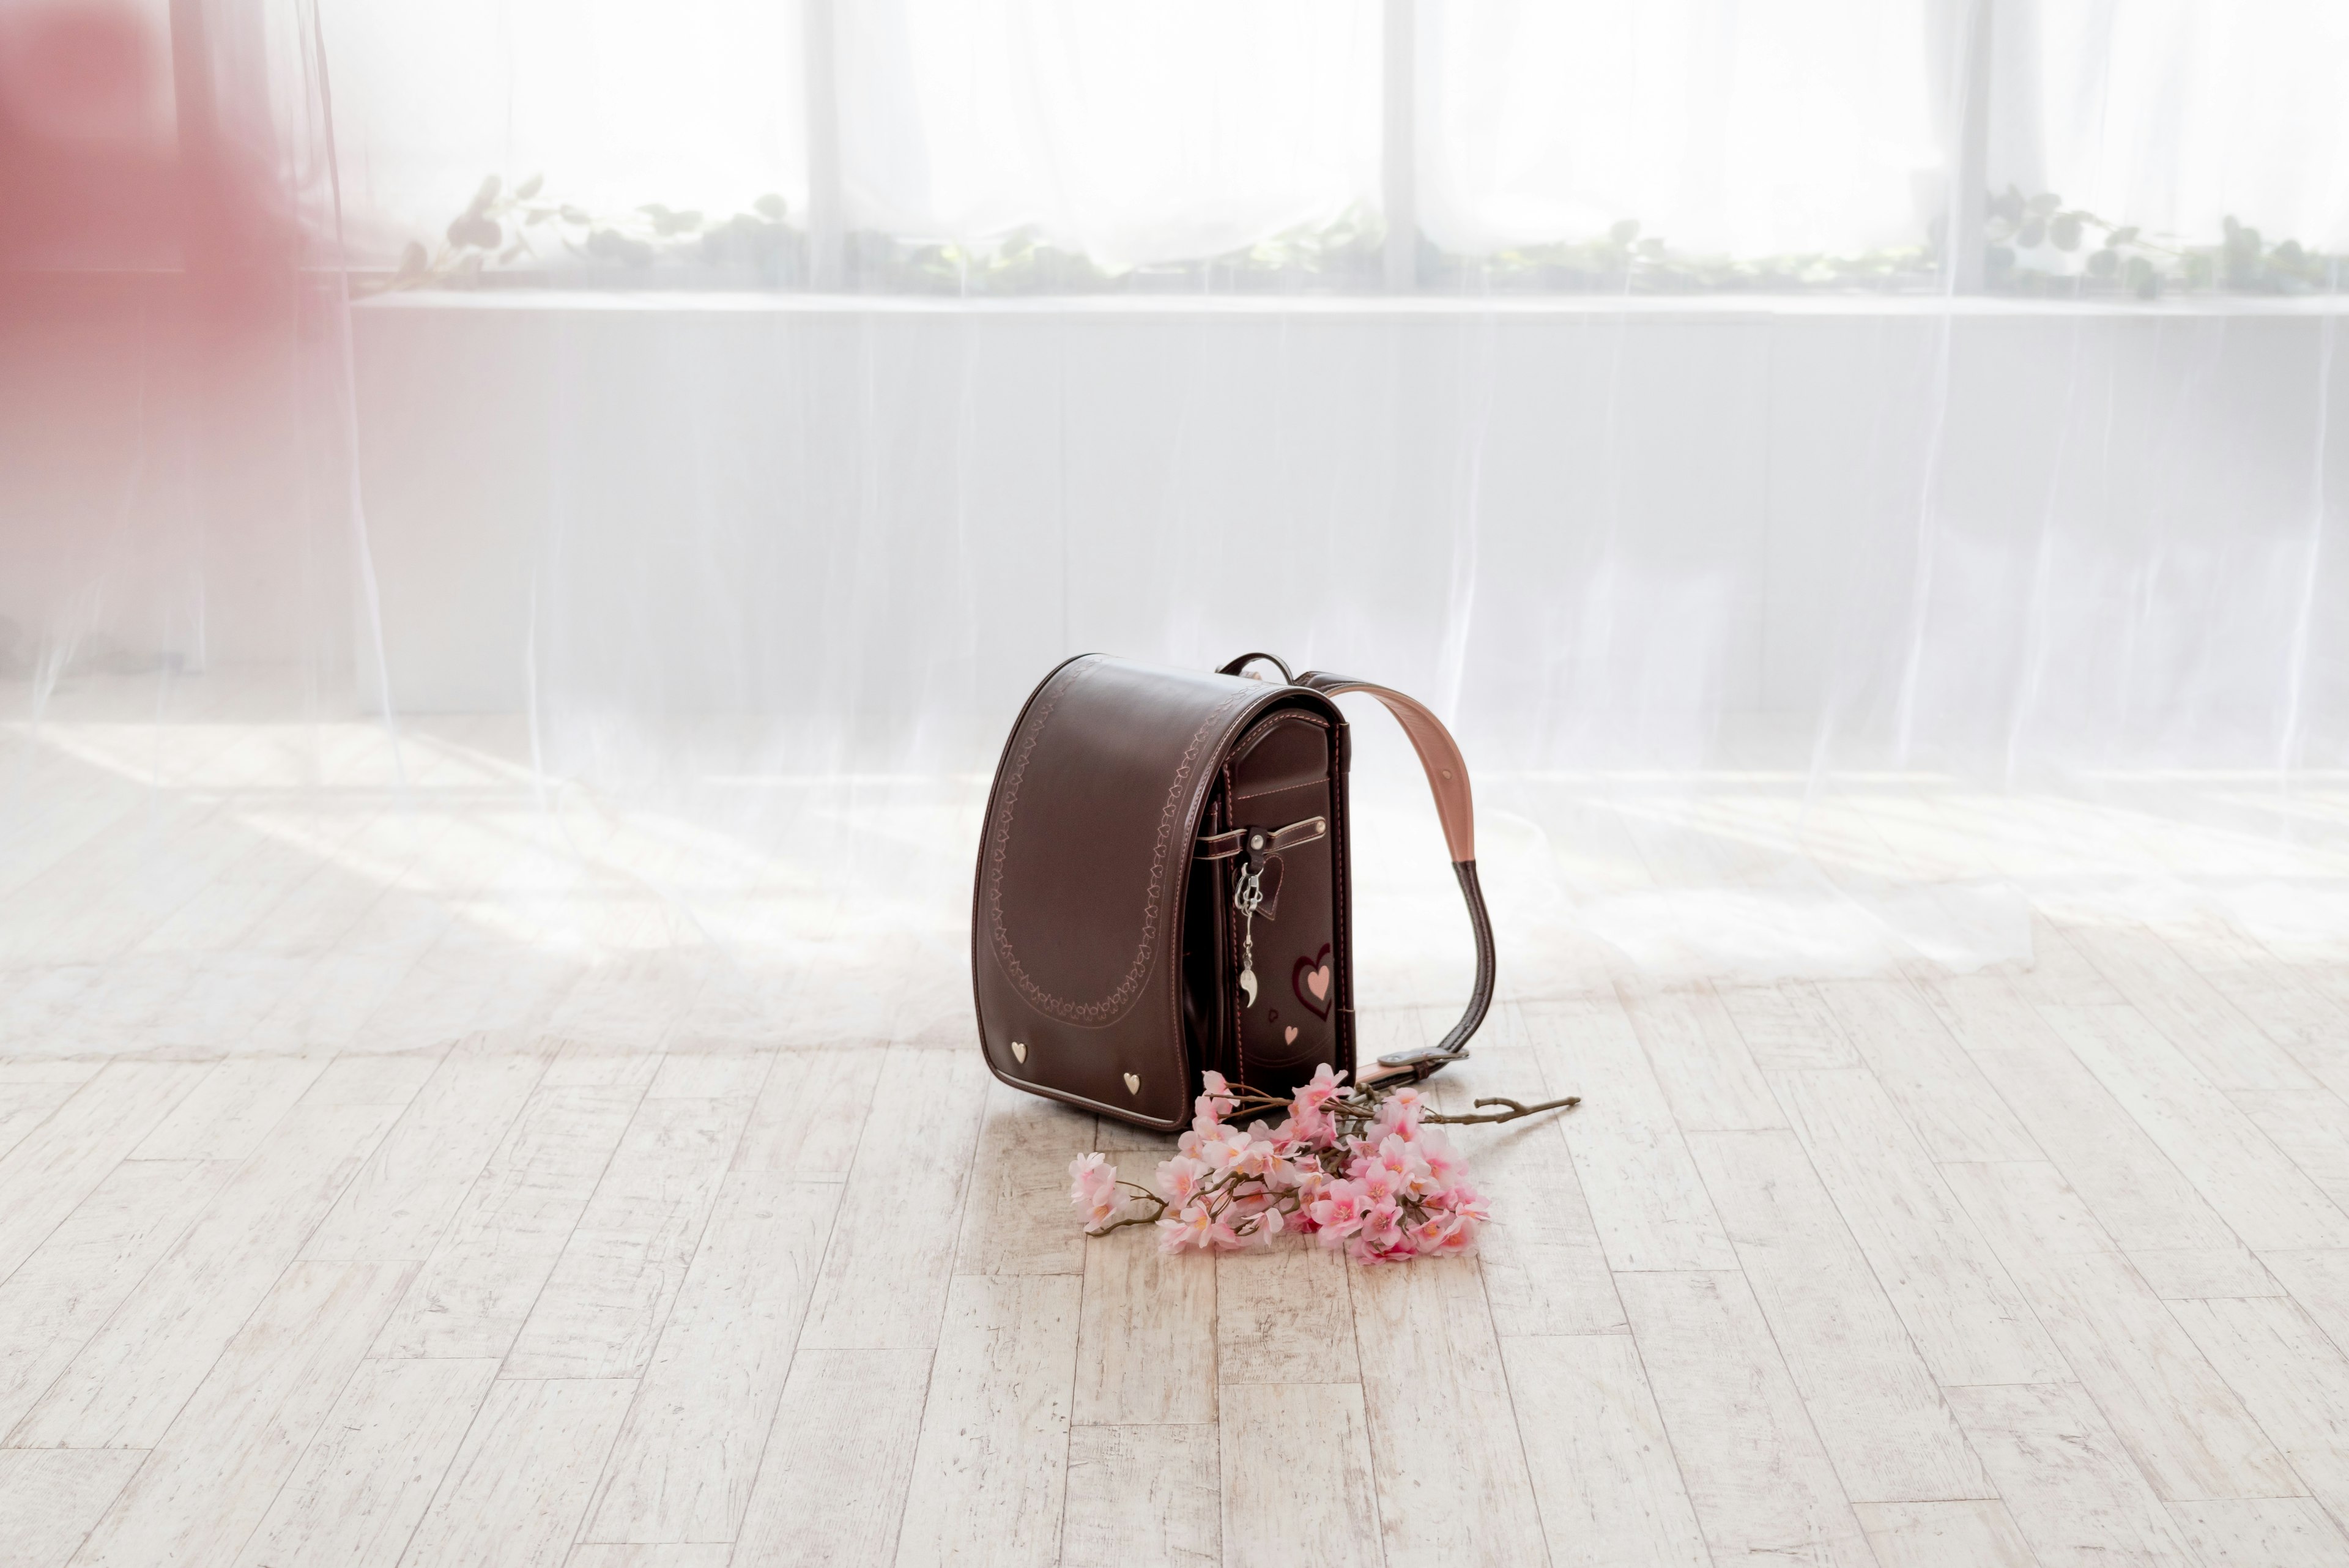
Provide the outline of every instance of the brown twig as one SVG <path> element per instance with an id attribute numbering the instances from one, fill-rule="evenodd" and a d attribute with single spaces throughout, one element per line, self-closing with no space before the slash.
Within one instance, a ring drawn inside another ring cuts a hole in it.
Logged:
<path id="1" fill-rule="evenodd" d="M 1511 1107 L 1504 1112 L 1477 1115 L 1451 1115 L 1434 1112 L 1423 1112 L 1421 1118 L 1425 1123 L 1453 1125 L 1475 1125 L 1502 1123 L 1549 1110 L 1570 1109 L 1579 1105 L 1579 1096 L 1569 1096 L 1529 1106 L 1506 1096 L 1491 1096 L 1475 1099 L 1473 1104 L 1478 1108 L 1496 1105 Z"/>
<path id="2" fill-rule="evenodd" d="M 1579 1106 L 1579 1096 L 1569 1096 L 1529 1106 L 1506 1096 L 1476 1098 L 1475 1106 L 1503 1106 L 1509 1108 L 1506 1112 L 1480 1115 L 1452 1115 L 1427 1110 L 1420 1117 L 1424 1123 L 1448 1125 L 1486 1125 L 1502 1123 L 1547 1111 L 1570 1109 Z M 1393 1092 L 1376 1084 L 1357 1085 L 1329 1103 L 1328 1112 L 1341 1120 L 1365 1123 L 1375 1118 L 1380 1105 Z M 1229 1115 L 1236 1119 L 1251 1112 L 1285 1109 L 1290 1101 L 1237 1085 L 1229 1097 L 1235 1104 Z"/>

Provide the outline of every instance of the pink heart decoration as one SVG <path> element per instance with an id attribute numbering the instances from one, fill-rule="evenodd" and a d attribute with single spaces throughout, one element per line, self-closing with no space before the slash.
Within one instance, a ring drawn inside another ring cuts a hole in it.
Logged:
<path id="1" fill-rule="evenodd" d="M 1284 1044 L 1294 1044 L 1299 1035 L 1299 1030 L 1295 1025 L 1286 1026 L 1284 1033 Z"/>
<path id="2" fill-rule="evenodd" d="M 1292 989 L 1301 1002 L 1318 1017 L 1326 1020 L 1330 1015 L 1332 1003 L 1331 947 L 1324 943 L 1316 956 L 1298 958 L 1292 969 Z"/>

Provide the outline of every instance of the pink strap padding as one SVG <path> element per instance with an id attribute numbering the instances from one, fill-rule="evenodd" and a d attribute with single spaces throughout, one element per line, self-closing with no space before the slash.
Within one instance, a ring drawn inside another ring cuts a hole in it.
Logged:
<path id="1" fill-rule="evenodd" d="M 1297 678 L 1297 683 L 1331 696 L 1358 691 L 1375 696 L 1402 724 L 1423 764 L 1454 863 L 1472 862 L 1475 859 L 1473 801 L 1467 769 L 1455 742 L 1439 719 L 1425 706 L 1402 692 L 1377 684 L 1319 671 L 1309 671 Z"/>

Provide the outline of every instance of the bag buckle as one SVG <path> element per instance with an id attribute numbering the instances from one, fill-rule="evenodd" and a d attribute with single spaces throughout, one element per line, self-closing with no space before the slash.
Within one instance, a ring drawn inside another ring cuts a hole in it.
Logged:
<path id="1" fill-rule="evenodd" d="M 1377 1058 L 1377 1066 L 1383 1071 L 1358 1075 L 1358 1082 L 1385 1082 L 1394 1078 L 1407 1077 L 1413 1082 L 1424 1081 L 1446 1065 L 1467 1058 L 1470 1054 L 1464 1047 L 1447 1051 L 1437 1044 L 1384 1054 Z"/>

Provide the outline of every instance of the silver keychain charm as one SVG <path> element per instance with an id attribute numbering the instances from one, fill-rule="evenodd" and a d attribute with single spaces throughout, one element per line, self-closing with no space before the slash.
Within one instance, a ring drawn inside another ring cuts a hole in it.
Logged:
<path id="1" fill-rule="evenodd" d="M 1233 903 L 1243 918 L 1243 963 L 1237 981 L 1245 998 L 1245 1006 L 1253 1006 L 1258 994 L 1258 981 L 1253 971 L 1252 919 L 1264 901 L 1261 885 L 1266 836 L 1259 830 L 1251 830 L 1245 859 L 1237 873 Z"/>

